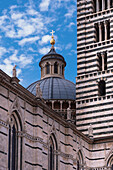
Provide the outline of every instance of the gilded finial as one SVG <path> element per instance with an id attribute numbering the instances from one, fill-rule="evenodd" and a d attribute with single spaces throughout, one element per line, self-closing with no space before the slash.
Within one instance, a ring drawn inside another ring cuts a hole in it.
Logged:
<path id="1" fill-rule="evenodd" d="M 52 30 L 52 32 L 50 32 L 52 35 L 52 38 L 50 42 L 52 46 L 55 44 L 54 35 L 53 34 L 56 32 Z"/>

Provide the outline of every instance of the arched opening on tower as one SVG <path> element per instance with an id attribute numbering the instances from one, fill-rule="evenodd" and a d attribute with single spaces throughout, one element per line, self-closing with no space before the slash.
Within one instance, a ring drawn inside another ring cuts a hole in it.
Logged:
<path id="1" fill-rule="evenodd" d="M 107 38 L 109 41 L 110 37 L 110 22 L 108 20 L 107 25 Z"/>
<path id="2" fill-rule="evenodd" d="M 102 71 L 102 57 L 100 53 L 98 55 L 98 63 L 99 71 Z"/>
<path id="3" fill-rule="evenodd" d="M 93 10 L 95 14 L 96 12 L 96 0 L 93 0 Z"/>
<path id="4" fill-rule="evenodd" d="M 98 92 L 99 96 L 105 96 L 106 94 L 106 84 L 104 80 L 100 80 L 100 82 L 98 84 Z"/>
<path id="5" fill-rule="evenodd" d="M 50 64 L 48 62 L 46 65 L 46 74 L 50 74 Z"/>
<path id="6" fill-rule="evenodd" d="M 103 21 L 101 24 L 102 34 L 102 41 L 106 40 L 105 39 L 105 29 Z"/>
<path id="7" fill-rule="evenodd" d="M 95 34 L 96 42 L 99 42 L 99 27 L 98 23 L 96 24 L 95 25 Z"/>
<path id="8" fill-rule="evenodd" d="M 55 62 L 54 67 L 54 73 L 58 74 L 58 66 L 57 62 Z"/>
<path id="9" fill-rule="evenodd" d="M 107 8 L 107 1 L 109 0 L 105 0 L 105 11 Z"/>
<path id="10" fill-rule="evenodd" d="M 110 6 L 112 9 L 113 5 L 113 0 L 110 0 Z"/>
<path id="11" fill-rule="evenodd" d="M 102 0 L 99 0 L 99 11 L 102 11 Z"/>

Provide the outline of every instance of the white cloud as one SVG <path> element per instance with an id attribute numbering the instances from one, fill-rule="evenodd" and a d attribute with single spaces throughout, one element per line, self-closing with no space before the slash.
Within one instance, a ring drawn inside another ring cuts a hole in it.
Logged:
<path id="1" fill-rule="evenodd" d="M 75 25 L 75 24 L 76 23 L 72 22 L 66 27 L 70 28 Z"/>
<path id="2" fill-rule="evenodd" d="M 6 48 L 2 47 L 0 47 L 0 58 L 7 52 Z"/>
<path id="3" fill-rule="evenodd" d="M 40 49 L 39 52 L 39 53 L 43 55 L 47 54 L 50 50 L 50 47 L 44 47 Z"/>
<path id="4" fill-rule="evenodd" d="M 38 37 L 40 36 L 34 36 L 36 37 L 26 38 L 25 38 L 20 41 L 19 40 L 19 45 L 25 45 L 27 43 L 33 43 L 41 38 Z"/>
<path id="5" fill-rule="evenodd" d="M 40 7 L 40 11 L 48 11 L 48 8 L 50 4 L 50 0 L 42 0 L 42 1 L 39 6 Z"/>
<path id="6" fill-rule="evenodd" d="M 46 44 L 51 40 L 51 36 L 49 35 L 44 35 L 41 40 L 42 41 L 39 41 L 40 46 L 41 45 Z"/>
<path id="7" fill-rule="evenodd" d="M 68 11 L 65 15 L 66 18 L 70 18 L 73 17 L 75 10 L 76 12 L 75 5 L 70 5 L 67 9 Z"/>
<path id="8" fill-rule="evenodd" d="M 0 30 L 5 33 L 5 36 L 11 38 L 24 38 L 28 36 L 33 36 L 33 35 L 37 36 L 39 34 L 44 34 L 45 31 L 47 31 L 48 23 L 50 24 L 54 20 L 50 18 L 52 17 L 47 17 L 43 15 L 39 12 L 29 7 L 27 7 L 27 9 L 23 12 L 19 11 L 19 8 L 15 10 L 15 9 L 12 8 L 11 10 L 6 12 L 4 15 L 0 16 Z"/>
<path id="9" fill-rule="evenodd" d="M 72 43 L 68 43 L 65 48 L 67 50 L 71 49 L 72 45 Z"/>

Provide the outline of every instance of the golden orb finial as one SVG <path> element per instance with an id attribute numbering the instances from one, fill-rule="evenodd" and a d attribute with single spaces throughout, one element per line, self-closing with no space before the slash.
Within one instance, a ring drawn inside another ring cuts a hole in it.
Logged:
<path id="1" fill-rule="evenodd" d="M 53 34 L 54 33 L 56 32 L 52 30 L 52 32 L 50 32 L 52 35 L 52 40 L 51 38 L 50 42 L 52 46 L 56 43 L 55 42 Z"/>

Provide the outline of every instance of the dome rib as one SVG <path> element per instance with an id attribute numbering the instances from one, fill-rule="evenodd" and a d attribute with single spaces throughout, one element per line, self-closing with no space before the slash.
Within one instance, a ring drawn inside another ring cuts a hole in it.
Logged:
<path id="1" fill-rule="evenodd" d="M 29 87 L 28 85 L 27 91 L 28 90 L 35 95 L 36 95 L 36 86 L 39 82 L 40 83 L 40 87 L 42 91 L 43 95 L 43 97 L 45 100 L 49 100 L 53 99 L 58 100 L 75 100 L 76 98 L 76 91 L 75 84 L 69 81 L 62 78 L 56 77 L 49 77 L 51 78 L 47 78 L 34 82 L 36 83 L 32 83 Z"/>

